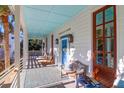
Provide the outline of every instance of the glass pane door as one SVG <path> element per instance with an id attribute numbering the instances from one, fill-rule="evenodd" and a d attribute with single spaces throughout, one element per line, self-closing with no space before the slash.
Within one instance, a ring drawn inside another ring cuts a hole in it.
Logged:
<path id="1" fill-rule="evenodd" d="M 114 66 L 114 10 L 113 6 L 112 6 L 108 8 L 103 10 L 103 11 L 97 13 L 96 16 L 96 32 L 95 36 L 96 42 L 96 64 L 105 65 L 105 66 L 113 68 Z"/>

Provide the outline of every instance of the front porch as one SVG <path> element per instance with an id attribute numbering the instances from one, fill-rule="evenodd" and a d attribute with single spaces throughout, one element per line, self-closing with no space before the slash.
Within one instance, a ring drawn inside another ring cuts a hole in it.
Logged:
<path id="1" fill-rule="evenodd" d="M 76 60 L 87 66 L 86 75 L 95 82 L 99 82 L 102 86 L 107 87 L 113 87 L 114 82 L 119 75 L 123 81 L 124 75 L 120 75 L 124 73 L 124 42 L 123 44 L 124 36 L 123 38 L 124 30 L 123 32 L 124 22 L 121 21 L 124 19 L 122 11 L 123 13 L 124 6 L 112 5 L 98 5 L 92 6 L 88 5 L 74 6 L 65 6 L 67 5 L 61 6 L 57 5 L 57 6 L 52 5 L 44 6 L 0 6 L 2 12 L 0 12 L 0 50 L 0 72 L 1 70 L 0 77 L 0 87 L 15 87 L 34 88 L 38 87 L 43 88 L 41 87 L 54 88 L 68 88 L 70 87 L 75 88 L 75 80 L 67 77 L 62 78 L 61 74 L 61 66 L 65 64 L 65 66 L 69 64 L 70 60 Z M 124 87 L 123 83 L 120 87 Z"/>

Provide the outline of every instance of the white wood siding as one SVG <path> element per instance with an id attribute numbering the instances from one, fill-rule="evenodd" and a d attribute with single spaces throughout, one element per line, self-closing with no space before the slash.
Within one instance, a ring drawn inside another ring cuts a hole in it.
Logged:
<path id="1" fill-rule="evenodd" d="M 118 62 L 117 67 L 118 65 L 124 56 L 124 15 L 123 10 L 124 12 L 124 6 L 123 5 L 119 5 L 119 7 L 118 5 L 116 9 L 117 11 L 116 15 L 117 13 L 117 64 Z M 123 76 L 123 78 L 124 78 L 124 77 Z"/>
<path id="2" fill-rule="evenodd" d="M 59 33 L 66 30 L 66 29 L 71 28 L 71 30 L 67 32 L 63 33 L 64 34 L 70 33 L 73 34 L 74 38 L 74 42 L 70 45 L 74 47 L 75 47 L 76 51 L 75 52 L 74 57 L 79 60 L 83 63 L 89 65 L 89 72 L 91 75 L 92 71 L 92 60 L 90 57 L 88 60 L 88 52 L 91 56 L 92 48 L 93 39 L 92 36 L 93 31 L 92 27 L 93 28 L 92 22 L 93 18 L 92 20 L 93 15 L 92 17 L 93 12 L 97 10 L 102 7 L 104 6 L 97 6 L 93 5 L 91 6 L 87 6 L 86 9 L 82 11 L 70 20 L 67 22 L 60 28 L 53 33 L 54 35 L 54 46 L 55 48 L 59 48 L 61 50 L 60 44 L 58 45 L 55 44 L 55 39 L 58 38 L 59 38 L 59 34 L 57 33 Z M 119 62 L 119 61 L 124 55 L 124 16 L 123 9 L 124 11 L 124 6 L 118 6 L 116 7 L 117 11 L 117 62 Z M 59 55 L 59 64 L 61 64 L 61 51 L 58 51 Z M 47 37 L 50 38 L 50 37 L 51 36 Z M 50 41 L 47 42 L 50 43 Z M 49 46 L 48 50 L 50 48 Z M 57 59 L 56 55 L 55 56 Z"/>

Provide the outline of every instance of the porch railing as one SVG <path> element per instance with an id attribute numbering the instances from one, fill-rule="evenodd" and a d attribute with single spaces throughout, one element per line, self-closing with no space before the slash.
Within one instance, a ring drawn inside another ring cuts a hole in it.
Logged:
<path id="1" fill-rule="evenodd" d="M 6 88 L 7 86 L 8 88 L 11 87 L 11 88 L 16 88 L 18 83 L 17 84 L 18 77 L 20 73 L 22 71 L 22 68 L 23 68 L 23 59 L 20 59 L 20 64 L 19 65 L 15 63 L 12 64 L 9 68 L 6 69 L 4 71 L 0 73 L 0 87 L 2 87 L 2 88 Z M 6 82 L 9 81 L 9 83 Z M 10 80 L 10 81 L 9 80 Z"/>

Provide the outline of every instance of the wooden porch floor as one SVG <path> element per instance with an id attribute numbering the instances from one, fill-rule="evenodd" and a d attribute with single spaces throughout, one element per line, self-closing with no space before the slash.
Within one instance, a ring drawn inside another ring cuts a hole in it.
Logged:
<path id="1" fill-rule="evenodd" d="M 36 59 L 39 56 L 34 55 L 36 56 L 30 55 L 29 58 L 28 63 L 27 61 L 26 65 L 27 63 L 25 71 L 22 71 L 22 73 L 26 73 L 24 74 L 26 75 L 21 74 L 21 82 L 24 82 L 23 87 L 26 88 L 42 87 L 53 88 L 63 88 L 67 87 L 71 88 L 75 87 L 75 85 L 74 80 L 72 80 L 73 82 L 68 81 L 68 78 L 61 78 L 61 72 L 58 68 L 57 66 L 53 65 L 49 65 L 45 67 L 44 67 L 40 64 L 38 63 Z M 59 82 L 59 84 L 54 84 L 57 82 Z M 52 86 L 47 86 L 47 85 L 51 85 Z M 66 84 L 64 83 L 66 80 Z M 24 77 L 25 76 L 25 79 Z"/>
<path id="2" fill-rule="evenodd" d="M 61 81 L 61 75 L 59 70 L 55 67 L 42 67 L 42 68 L 28 69 L 26 70 L 26 74 L 24 87 L 27 88 L 31 88 L 41 86 L 52 83 L 56 82 Z"/>

